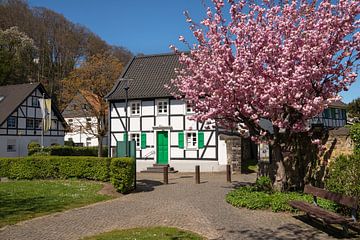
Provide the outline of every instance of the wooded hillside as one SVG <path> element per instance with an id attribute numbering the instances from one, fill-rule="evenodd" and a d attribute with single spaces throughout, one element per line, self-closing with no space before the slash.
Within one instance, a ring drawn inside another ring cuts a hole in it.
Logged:
<path id="1" fill-rule="evenodd" d="M 31 8 L 26 1 L 18 0 L 0 0 L 0 85 L 31 82 L 39 82 L 43 83 L 53 98 L 58 100 L 62 97 L 61 92 L 60 80 L 66 78 L 75 68 L 80 66 L 92 56 L 99 54 L 106 55 L 117 58 L 124 66 L 132 56 L 131 52 L 125 48 L 120 46 L 112 46 L 108 44 L 98 36 L 85 27 L 71 22 L 62 15 L 46 8 Z M 27 42 L 26 48 L 22 47 L 24 42 Z M 18 56 L 21 51 L 21 57 Z"/>

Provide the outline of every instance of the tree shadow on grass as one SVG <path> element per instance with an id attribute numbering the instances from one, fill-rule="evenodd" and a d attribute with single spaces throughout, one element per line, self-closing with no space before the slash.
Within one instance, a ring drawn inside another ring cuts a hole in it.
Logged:
<path id="1" fill-rule="evenodd" d="M 53 212 L 59 209 L 62 209 L 67 204 L 62 204 L 54 199 L 49 201 L 49 198 L 44 196 L 34 197 L 24 196 L 26 197 L 18 196 L 12 196 L 9 194 L 3 194 L 0 197 L 0 227 L 7 223 L 11 223 L 26 219 L 40 213 L 47 212 Z"/>

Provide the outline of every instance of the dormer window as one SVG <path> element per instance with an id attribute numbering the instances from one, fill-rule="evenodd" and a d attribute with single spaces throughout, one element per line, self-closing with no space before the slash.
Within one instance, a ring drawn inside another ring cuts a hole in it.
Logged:
<path id="1" fill-rule="evenodd" d="M 134 116 L 139 116 L 140 114 L 140 102 L 132 102 L 130 106 L 131 108 L 131 115 Z"/>

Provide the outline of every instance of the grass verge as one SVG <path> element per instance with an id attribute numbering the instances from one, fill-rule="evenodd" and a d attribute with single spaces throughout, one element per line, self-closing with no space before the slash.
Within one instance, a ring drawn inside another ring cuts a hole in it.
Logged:
<path id="1" fill-rule="evenodd" d="M 226 199 L 227 202 L 236 207 L 244 207 L 250 209 L 270 209 L 274 212 L 282 212 L 286 211 L 291 212 L 297 211 L 287 203 L 292 200 L 299 200 L 306 201 L 311 203 L 313 199 L 312 196 L 306 194 L 295 192 L 269 192 L 260 190 L 254 186 L 245 186 L 231 191 L 227 194 Z M 322 199 L 318 199 L 319 205 L 324 208 L 335 212 L 338 206 L 333 202 Z"/>
<path id="2" fill-rule="evenodd" d="M 203 240 L 206 239 L 197 234 L 187 231 L 171 227 L 151 227 L 149 228 L 135 228 L 131 229 L 119 230 L 109 232 L 98 235 L 85 238 L 82 240 L 115 240 L 126 239 L 130 240 L 134 239 L 139 240 L 194 240 Z"/>
<path id="3" fill-rule="evenodd" d="M 104 200 L 110 199 L 113 197 L 97 194 L 97 193 L 102 187 L 103 184 L 85 181 L 65 180 L 53 180 L 49 181 L 41 180 L 31 181 L 13 181 L 0 183 L 0 227 L 35 217 L 51 213 L 79 207 Z"/>

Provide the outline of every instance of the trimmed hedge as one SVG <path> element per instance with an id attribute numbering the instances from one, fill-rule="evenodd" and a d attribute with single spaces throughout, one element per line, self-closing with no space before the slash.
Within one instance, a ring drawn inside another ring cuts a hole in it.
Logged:
<path id="1" fill-rule="evenodd" d="M 19 158 L 0 158 L 0 177 L 7 177 L 11 179 L 25 179 L 29 180 L 36 179 L 60 179 L 75 178 L 102 181 L 111 181 L 119 192 L 124 193 L 130 192 L 134 186 L 134 168 L 135 164 L 133 158 L 109 158 L 87 157 L 54 156 L 29 156 L 31 157 Z"/>
<path id="2" fill-rule="evenodd" d="M 131 158 L 115 158 L 111 160 L 110 169 L 110 178 L 111 182 L 116 189 L 120 192 L 125 192 L 123 193 L 129 192 L 134 189 L 134 179 L 135 167 L 134 160 Z"/>
<path id="3" fill-rule="evenodd" d="M 98 147 L 79 147 L 65 146 L 61 146 L 57 145 L 57 146 L 44 147 L 43 149 L 38 145 L 30 145 L 29 143 L 28 150 L 28 154 L 29 156 L 34 155 L 40 155 L 61 156 L 92 156 L 97 157 L 98 155 Z M 107 157 L 108 152 L 108 148 L 104 145 L 102 155 Z"/>

